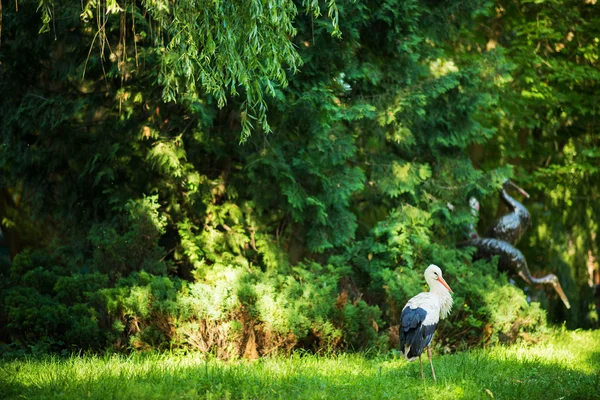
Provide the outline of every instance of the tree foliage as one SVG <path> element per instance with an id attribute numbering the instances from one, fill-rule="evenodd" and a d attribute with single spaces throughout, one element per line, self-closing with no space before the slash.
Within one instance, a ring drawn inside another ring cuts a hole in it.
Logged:
<path id="1" fill-rule="evenodd" d="M 492 51 L 501 54 L 510 63 L 503 84 L 503 96 L 498 103 L 498 112 L 489 123 L 499 127 L 498 134 L 473 158 L 484 170 L 499 164 L 511 164 L 515 166 L 515 179 L 532 194 L 532 198 L 526 201 L 533 215 L 533 226 L 528 233 L 523 249 L 534 273 L 555 272 L 568 287 L 569 295 L 578 304 L 569 312 L 556 304 L 548 304 L 544 295 L 538 299 L 549 308 L 551 319 L 555 321 L 567 320 L 570 327 L 598 324 L 593 297 L 593 284 L 598 284 L 598 238 L 596 233 L 600 215 L 595 203 L 598 191 L 598 162 L 599 146 L 596 120 L 599 110 L 596 100 L 600 76 L 598 57 L 599 23 L 600 16 L 596 2 L 547 1 L 541 2 L 516 2 L 500 2 L 481 31 L 479 39 L 481 46 L 495 47 Z M 488 207 L 495 208 L 493 201 Z"/>
<path id="2" fill-rule="evenodd" d="M 429 263 L 440 264 L 455 292 L 455 309 L 439 343 L 448 348 L 515 339 L 541 331 L 546 315 L 496 270 L 494 262 L 471 262 L 472 249 L 457 248 L 474 220 L 467 200 L 480 197 L 488 210 L 505 178 L 515 175 L 525 187 L 536 185 L 540 195 L 572 165 L 589 166 L 576 187 L 589 188 L 595 154 L 571 139 L 560 149 L 565 158 L 554 167 L 532 168 L 541 152 L 510 147 L 511 126 L 534 120 L 533 107 L 550 112 L 551 101 L 541 104 L 518 89 L 529 80 L 514 72 L 532 60 L 507 41 L 506 50 L 475 51 L 487 39 L 484 27 L 497 22 L 510 38 L 526 24 L 513 19 L 500 23 L 493 5 L 485 1 L 276 1 L 238 2 L 90 1 L 82 5 L 59 1 L 3 3 L 0 92 L 11 94 L 0 98 L 0 218 L 14 258 L 1 269 L 0 306 L 1 339 L 17 346 L 33 345 L 42 350 L 81 348 L 151 349 L 193 348 L 225 358 L 263 355 L 301 347 L 319 351 L 394 345 L 399 313 L 407 299 L 423 288 L 422 272 Z M 542 217 L 535 215 L 536 238 L 543 239 Z M 556 88 L 566 92 L 570 84 L 555 76 Z M 557 211 L 566 199 L 562 190 L 552 205 Z M 544 248 L 531 239 L 528 257 Z M 501 147 L 501 158 L 478 156 Z M 582 249 L 597 238 L 581 233 Z M 591 115 L 592 106 L 585 112 L 573 106 L 569 112 Z M 595 139 L 592 130 L 581 138 Z"/>

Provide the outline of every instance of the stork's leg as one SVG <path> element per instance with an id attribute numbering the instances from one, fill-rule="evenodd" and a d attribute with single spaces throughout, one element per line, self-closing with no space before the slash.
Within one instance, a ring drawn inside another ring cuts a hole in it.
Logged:
<path id="1" fill-rule="evenodd" d="M 420 366 L 420 370 L 421 374 L 423 380 L 425 380 L 424 374 L 423 371 L 422 362 L 421 355 L 419 355 Z"/>
<path id="2" fill-rule="evenodd" d="M 432 357 L 431 353 L 430 346 L 427 346 L 427 352 L 429 360 L 429 362 L 431 367 L 432 373 L 435 382 L 436 381 L 437 381 L 434 369 L 432 362 Z"/>

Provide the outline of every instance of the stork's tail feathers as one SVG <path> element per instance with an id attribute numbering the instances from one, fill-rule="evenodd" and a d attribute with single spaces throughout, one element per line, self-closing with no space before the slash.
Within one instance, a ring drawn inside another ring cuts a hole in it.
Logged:
<path id="1" fill-rule="evenodd" d="M 402 353 L 405 359 L 410 362 L 414 361 L 418 359 L 419 359 L 420 354 L 414 355 L 416 354 L 411 354 L 411 345 L 405 345 L 403 349 L 402 348 Z"/>

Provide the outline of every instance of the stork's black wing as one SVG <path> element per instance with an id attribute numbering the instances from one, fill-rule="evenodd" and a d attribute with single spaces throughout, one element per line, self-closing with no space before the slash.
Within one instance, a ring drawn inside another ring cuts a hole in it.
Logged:
<path id="1" fill-rule="evenodd" d="M 401 318 L 400 341 L 401 351 L 404 353 L 406 358 L 410 360 L 419 356 L 430 343 L 437 326 L 437 323 L 425 326 L 424 322 L 428 312 L 422 308 L 414 308 L 407 307 L 402 311 Z"/>

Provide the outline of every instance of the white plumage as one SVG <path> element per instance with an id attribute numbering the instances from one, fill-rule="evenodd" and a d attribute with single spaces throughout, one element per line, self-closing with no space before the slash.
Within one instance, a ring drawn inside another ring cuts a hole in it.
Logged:
<path id="1" fill-rule="evenodd" d="M 442 277 L 442 271 L 438 266 L 431 264 L 425 271 L 424 275 L 426 281 L 430 287 L 430 291 L 421 293 L 410 299 L 402 311 L 401 317 L 400 340 L 401 350 L 408 361 L 419 359 L 422 377 L 424 378 L 422 367 L 422 362 L 420 356 L 426 347 L 434 379 L 436 379 L 431 357 L 430 344 L 440 318 L 443 319 L 449 315 L 452 305 L 451 289 Z"/>

